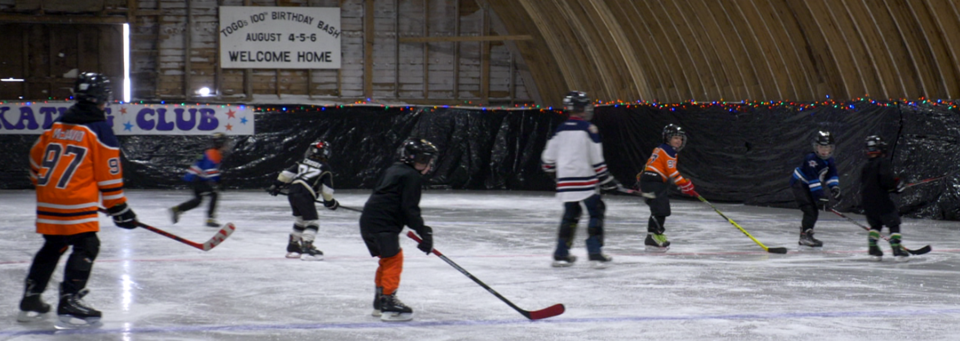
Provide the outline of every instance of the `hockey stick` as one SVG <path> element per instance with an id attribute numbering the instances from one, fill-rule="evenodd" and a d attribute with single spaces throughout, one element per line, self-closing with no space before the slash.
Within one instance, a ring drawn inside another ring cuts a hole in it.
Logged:
<path id="1" fill-rule="evenodd" d="M 337 207 L 340 208 L 350 211 L 357 212 L 361 212 L 361 214 L 363 210 L 359 209 L 341 205 Z M 280 194 L 286 196 L 289 194 L 282 191 L 277 194 Z M 324 201 L 322 200 L 315 200 L 317 199 L 313 200 L 318 203 L 324 203 Z"/>
<path id="2" fill-rule="evenodd" d="M 941 176 L 941 177 L 934 178 L 930 178 L 918 181 L 914 183 L 912 183 L 906 184 L 904 188 L 908 188 L 919 185 L 935 181 L 941 180 L 946 177 L 945 176 Z"/>
<path id="3" fill-rule="evenodd" d="M 432 252 L 460 272 L 481 286 L 489 292 L 507 304 L 512 308 L 531 320 L 538 320 L 560 315 L 566 310 L 563 304 L 557 304 L 540 310 L 532 311 L 528 311 L 520 308 L 507 299 L 464 269 L 435 249 Z M 422 241 L 417 235 L 412 232 L 408 232 L 406 236 L 418 242 Z"/>
<path id="4" fill-rule="evenodd" d="M 202 244 L 188 240 L 147 224 L 137 221 L 137 226 L 141 227 L 156 233 L 193 247 L 205 251 L 209 251 L 227 239 L 237 228 L 232 223 L 227 223 L 212 237 L 207 241 Z M 107 210 L 103 208 L 99 208 L 98 211 L 108 214 Z"/>
<path id="5" fill-rule="evenodd" d="M 861 224 L 855 220 L 839 212 L 832 208 L 828 208 L 832 212 L 867 231 L 871 230 L 870 228 Z M 920 255 L 928 253 L 932 250 L 931 246 L 927 245 L 919 249 L 915 250 L 911 250 L 901 245 L 902 248 L 911 254 L 916 255 Z M 881 234 L 881 236 L 884 240 L 889 241 L 890 239 L 889 237 Z"/>
<path id="6" fill-rule="evenodd" d="M 766 251 L 770 253 L 781 254 L 787 254 L 787 248 L 781 247 L 769 248 L 763 244 L 755 238 L 743 228 L 738 224 L 726 216 L 721 212 L 711 203 L 701 196 L 697 195 L 698 199 L 712 207 L 718 214 L 740 230 L 744 234 L 751 239 L 762 248 Z"/>

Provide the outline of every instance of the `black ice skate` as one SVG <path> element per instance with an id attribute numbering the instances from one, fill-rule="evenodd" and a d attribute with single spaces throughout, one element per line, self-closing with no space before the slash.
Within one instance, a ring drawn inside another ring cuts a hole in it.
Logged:
<path id="1" fill-rule="evenodd" d="M 575 262 L 577 258 L 576 256 L 568 254 L 566 257 L 562 257 L 554 256 L 554 260 L 551 265 L 553 266 L 551 267 L 568 267 L 572 266 Z"/>
<path id="2" fill-rule="evenodd" d="M 55 327 L 59 329 L 90 328 L 100 327 L 101 323 L 100 320 L 102 315 L 100 311 L 94 309 L 86 305 L 81 299 L 88 294 L 90 290 L 84 289 L 74 294 L 63 293 L 61 284 L 61 295 L 57 311 L 58 317 L 58 321 Z"/>
<path id="3" fill-rule="evenodd" d="M 413 316 L 413 310 L 401 302 L 396 296 L 396 291 L 392 294 L 388 295 L 385 294 L 381 296 L 380 304 L 381 310 L 381 315 L 380 317 L 382 321 L 391 322 L 403 322 L 412 320 Z"/>
<path id="4" fill-rule="evenodd" d="M 648 233 L 644 242 L 646 252 L 655 252 L 662 253 L 668 251 L 671 243 L 667 239 L 667 238 L 664 234 Z"/>
<path id="5" fill-rule="evenodd" d="M 287 251 L 286 258 L 297 259 L 301 257 L 301 245 L 300 238 L 290 235 L 286 251 Z"/>
<path id="6" fill-rule="evenodd" d="M 869 246 L 869 249 L 868 253 L 873 260 L 880 261 L 882 260 L 883 254 L 882 250 L 876 245 L 871 245 L 873 246 Z"/>
<path id="7" fill-rule="evenodd" d="M 323 260 L 323 252 L 317 249 L 313 245 L 313 241 L 303 241 L 302 244 L 301 257 L 300 255 L 301 260 L 308 261 L 316 261 Z"/>
<path id="8" fill-rule="evenodd" d="M 909 253 L 905 250 L 902 247 L 899 243 L 895 244 L 891 238 L 891 246 L 893 255 L 896 262 L 905 262 L 909 261 L 908 256 L 909 258 Z"/>
<path id="9" fill-rule="evenodd" d="M 212 227 L 217 228 L 221 226 L 220 224 L 215 218 L 211 217 L 206 219 L 206 224 L 204 224 L 208 227 Z"/>
<path id="10" fill-rule="evenodd" d="M 814 232 L 812 229 L 808 229 L 808 230 L 801 232 L 799 240 L 798 245 L 807 247 L 812 248 L 822 247 L 823 243 L 819 240 L 814 238 Z"/>
<path id="11" fill-rule="evenodd" d="M 18 322 L 30 322 L 40 320 L 44 318 L 45 314 L 49 312 L 51 308 L 49 304 L 44 303 L 41 298 L 41 292 L 34 292 L 35 285 L 32 280 L 28 280 L 24 294 L 19 306 L 20 310 L 17 319 Z"/>
<path id="12" fill-rule="evenodd" d="M 182 212 L 180 211 L 179 206 L 177 206 L 170 208 L 169 211 L 172 223 L 174 224 L 178 223 L 180 216 Z"/>
<path id="13" fill-rule="evenodd" d="M 596 254 L 589 254 L 589 260 L 592 268 L 598 269 L 602 269 L 607 267 L 613 258 L 609 256 L 602 253 Z"/>
<path id="14" fill-rule="evenodd" d="M 376 287 L 375 293 L 375 297 L 373 301 L 373 310 L 370 316 L 379 317 L 382 315 L 381 308 L 381 299 L 383 288 L 381 287 Z"/>

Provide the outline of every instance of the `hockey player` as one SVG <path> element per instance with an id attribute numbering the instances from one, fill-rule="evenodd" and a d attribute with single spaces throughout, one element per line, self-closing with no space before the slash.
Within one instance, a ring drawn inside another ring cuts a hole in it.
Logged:
<path id="1" fill-rule="evenodd" d="M 136 214 L 128 206 L 123 190 L 123 181 L 118 141 L 106 119 L 104 109 L 110 98 L 110 82 L 105 76 L 95 73 L 81 73 L 73 89 L 77 103 L 70 108 L 40 136 L 30 151 L 30 179 L 36 187 L 37 203 L 36 231 L 44 236 L 45 243 L 34 258 L 25 281 L 25 291 L 21 301 L 18 321 L 27 322 L 38 319 L 51 308 L 41 300 L 41 296 L 56 268 L 60 258 L 72 245 L 72 252 L 67 261 L 59 291 L 60 297 L 57 309 L 59 328 L 95 327 L 100 325 L 101 312 L 85 304 L 82 299 L 88 292 L 86 285 L 99 250 L 100 243 L 97 234 L 99 230 L 98 207 L 106 207 L 118 227 L 132 229 L 137 227 Z"/>
<path id="2" fill-rule="evenodd" d="M 824 188 L 824 183 L 829 189 L 829 195 L 835 200 L 841 200 L 841 195 L 836 162 L 832 156 L 835 149 L 835 143 L 832 133 L 825 131 L 819 131 L 813 143 L 813 152 L 806 155 L 801 165 L 794 170 L 790 182 L 791 187 L 796 200 L 803 214 L 800 236 L 798 244 L 807 247 L 822 247 L 823 243 L 814 237 L 814 226 L 818 218 L 818 206 L 825 207 L 830 203 Z"/>
<path id="3" fill-rule="evenodd" d="M 561 220 L 552 266 L 557 267 L 571 266 L 577 258 L 568 252 L 573 243 L 577 226 L 582 213 L 581 203 L 585 206 L 590 217 L 587 230 L 588 234 L 586 245 L 591 265 L 597 268 L 602 268 L 613 259 L 602 253 L 604 238 L 603 222 L 605 211 L 605 205 L 601 199 L 600 190 L 611 191 L 622 187 L 608 171 L 603 156 L 601 140 L 597 127 L 589 122 L 593 115 L 594 105 L 584 92 L 571 91 L 563 98 L 564 110 L 570 114 L 569 119 L 559 126 L 548 142 L 541 156 L 543 170 L 556 178 L 557 186 L 557 198 L 564 204 L 564 214 Z"/>
<path id="4" fill-rule="evenodd" d="M 194 198 L 178 205 L 170 209 L 171 218 L 174 225 L 178 222 L 181 214 L 199 206 L 202 202 L 203 196 L 209 196 L 210 200 L 207 212 L 206 227 L 217 227 L 221 225 L 216 221 L 215 214 L 218 197 L 220 178 L 220 165 L 224 157 L 230 153 L 232 144 L 224 133 L 217 132 L 211 135 L 211 147 L 204 152 L 187 171 L 183 178 L 192 188 L 194 192 Z"/>
<path id="5" fill-rule="evenodd" d="M 424 224 L 420 211 L 419 204 L 421 196 L 422 176 L 430 172 L 439 154 L 438 150 L 430 141 L 419 139 L 405 140 L 399 150 L 399 161 L 388 168 L 378 182 L 364 207 L 359 221 L 361 235 L 371 255 L 380 258 L 375 277 L 376 289 L 373 316 L 380 316 L 382 321 L 410 321 L 414 312 L 397 298 L 397 291 L 403 266 L 403 252 L 399 243 L 399 235 L 405 225 L 416 232 L 422 240 L 416 247 L 429 255 L 433 250 L 432 228 Z"/>
<path id="6" fill-rule="evenodd" d="M 686 146 L 687 138 L 685 131 L 679 126 L 669 123 L 662 131 L 662 144 L 654 149 L 645 166 L 644 171 L 637 175 L 637 183 L 646 203 L 650 208 L 651 215 L 648 221 L 647 234 L 644 242 L 646 251 L 657 252 L 666 252 L 669 248 L 670 244 L 665 234 L 665 218 L 671 214 L 670 203 L 668 194 L 670 182 L 678 186 L 682 193 L 694 197 L 699 197 L 691 180 L 685 178 L 678 172 L 678 153 Z"/>
<path id="7" fill-rule="evenodd" d="M 862 203 L 868 223 L 871 228 L 868 234 L 868 254 L 877 260 L 881 260 L 883 253 L 877 244 L 883 226 L 885 225 L 889 228 L 890 234 L 889 242 L 896 261 L 906 261 L 909 254 L 901 247 L 900 220 L 898 209 L 890 197 L 890 193 L 901 193 L 905 188 L 905 183 L 894 175 L 890 161 L 886 157 L 886 144 L 878 135 L 867 136 L 865 143 L 866 147 L 865 151 L 868 159 L 861 171 Z"/>
<path id="8" fill-rule="evenodd" d="M 335 210 L 340 206 L 333 196 L 333 178 L 330 168 L 327 163 L 331 153 L 330 144 L 322 139 L 314 142 L 307 148 L 303 160 L 280 173 L 274 183 L 268 190 L 271 195 L 276 196 L 281 190 L 289 185 L 288 198 L 295 220 L 289 239 L 287 247 L 287 258 L 299 258 L 303 260 L 323 260 L 323 252 L 314 247 L 314 240 L 319 228 L 319 218 L 315 203 L 318 198 L 322 196 L 324 208 Z"/>

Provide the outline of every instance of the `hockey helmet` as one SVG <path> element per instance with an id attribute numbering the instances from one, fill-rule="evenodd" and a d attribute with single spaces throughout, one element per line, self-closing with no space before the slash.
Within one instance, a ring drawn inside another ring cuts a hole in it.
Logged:
<path id="1" fill-rule="evenodd" d="M 673 124 L 669 124 L 663 128 L 662 135 L 663 139 L 663 143 L 670 145 L 671 139 L 675 136 L 680 136 L 683 141 L 680 146 L 676 148 L 677 153 L 684 148 L 687 142 L 687 137 L 685 131 L 680 126 Z"/>
<path id="2" fill-rule="evenodd" d="M 835 148 L 835 141 L 833 135 L 828 131 L 818 131 L 817 135 L 813 143 L 813 149 L 815 154 L 822 159 L 826 160 L 832 157 L 833 152 Z"/>
<path id="3" fill-rule="evenodd" d="M 582 115 L 584 119 L 591 120 L 594 112 L 594 106 L 591 99 L 587 95 L 585 92 L 573 90 L 568 92 L 563 99 L 564 110 L 570 113 L 578 114 Z"/>
<path id="4" fill-rule="evenodd" d="M 435 145 L 424 139 L 415 139 L 411 138 L 404 141 L 399 150 L 399 161 L 408 164 L 412 165 L 416 163 L 425 164 L 432 167 L 439 155 L 439 151 Z"/>
<path id="5" fill-rule="evenodd" d="M 110 80 L 106 77 L 98 73 L 86 72 L 79 75 L 72 90 L 76 100 L 80 102 L 88 102 L 98 104 L 106 103 L 111 99 L 111 93 Z"/>
<path id="6" fill-rule="evenodd" d="M 305 153 L 305 158 L 316 161 L 324 162 L 328 160 L 331 154 L 329 142 L 323 140 L 319 140 L 310 144 Z"/>
<path id="7" fill-rule="evenodd" d="M 874 135 L 866 137 L 865 144 L 865 152 L 869 157 L 873 157 L 881 155 L 885 153 L 887 145 L 880 136 Z"/>

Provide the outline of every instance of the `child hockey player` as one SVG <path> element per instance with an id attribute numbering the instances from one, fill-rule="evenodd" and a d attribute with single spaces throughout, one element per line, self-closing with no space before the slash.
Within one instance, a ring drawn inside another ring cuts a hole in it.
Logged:
<path id="1" fill-rule="evenodd" d="M 36 231 L 43 235 L 45 242 L 34 258 L 25 281 L 25 290 L 20 306 L 18 321 L 27 322 L 40 318 L 51 309 L 40 298 L 56 268 L 60 258 L 72 245 L 72 252 L 65 265 L 64 278 L 59 287 L 60 298 L 57 311 L 59 317 L 58 328 L 95 327 L 100 325 L 101 312 L 86 305 L 81 299 L 89 292 L 86 285 L 99 250 L 100 242 L 97 236 L 99 230 L 98 207 L 106 207 L 118 227 L 132 229 L 137 227 L 136 215 L 128 206 L 123 190 L 123 181 L 118 140 L 107 122 L 104 110 L 111 93 L 109 79 L 97 73 L 83 73 L 78 78 L 73 89 L 77 103 L 66 111 L 63 116 L 41 135 L 30 151 L 30 178 L 36 187 L 37 205 Z"/>
<path id="2" fill-rule="evenodd" d="M 894 176 L 890 161 L 885 157 L 886 144 L 879 136 L 873 135 L 866 138 L 866 147 L 865 151 L 868 159 L 861 171 L 862 203 L 868 223 L 871 228 L 868 234 L 869 255 L 879 261 L 884 254 L 877 244 L 883 226 L 885 225 L 889 228 L 890 234 L 889 242 L 896 261 L 906 261 L 909 254 L 901 247 L 900 220 L 898 209 L 890 197 L 891 192 L 901 193 L 905 188 L 905 183 Z"/>
<path id="3" fill-rule="evenodd" d="M 438 150 L 430 141 L 419 139 L 405 140 L 399 150 L 399 161 L 388 168 L 377 183 L 372 194 L 363 208 L 359 223 L 361 235 L 371 255 L 380 258 L 375 277 L 376 289 L 373 316 L 380 316 L 382 321 L 410 321 L 414 311 L 399 300 L 396 292 L 400 283 L 400 277 L 403 267 L 403 251 L 400 247 L 399 236 L 405 225 L 416 232 L 422 240 L 416 247 L 429 255 L 433 248 L 432 229 L 424 224 L 420 211 L 419 204 L 421 196 L 422 176 L 430 172 L 439 154 Z"/>
<path id="4" fill-rule="evenodd" d="M 590 217 L 586 245 L 590 261 L 594 267 L 602 268 L 613 259 L 602 253 L 604 238 L 603 224 L 605 209 L 599 190 L 616 190 L 620 185 L 608 171 L 604 160 L 601 141 L 597 127 L 589 122 L 593 115 L 594 105 L 584 92 L 571 91 L 563 98 L 564 110 L 570 114 L 569 119 L 560 125 L 547 143 L 542 155 L 542 166 L 544 171 L 554 176 L 557 182 L 557 198 L 564 204 L 564 214 L 561 221 L 552 267 L 570 267 L 577 259 L 568 252 L 572 245 L 577 226 L 582 213 L 581 202 L 585 206 Z"/>
<path id="5" fill-rule="evenodd" d="M 814 237 L 814 226 L 818 218 L 818 206 L 824 207 L 829 203 L 829 199 L 826 195 L 823 186 L 824 182 L 829 187 L 830 195 L 837 201 L 841 199 L 838 175 L 836 168 L 836 163 L 832 155 L 835 148 L 835 142 L 831 133 L 826 131 L 818 131 L 816 138 L 813 143 L 814 152 L 807 154 L 800 166 L 795 169 L 791 178 L 790 184 L 796 200 L 803 214 L 800 237 L 797 244 L 808 247 L 822 247 L 823 243 Z"/>
<path id="6" fill-rule="evenodd" d="M 645 166 L 644 171 L 637 175 L 639 189 L 644 197 L 646 204 L 650 207 L 651 215 L 648 221 L 648 233 L 644 242 L 646 251 L 657 252 L 666 252 L 669 248 L 670 244 L 665 234 L 665 218 L 671 214 L 668 192 L 670 187 L 668 182 L 672 182 L 677 185 L 683 194 L 695 197 L 699 197 L 691 180 L 685 178 L 679 174 L 677 161 L 678 155 L 688 141 L 684 130 L 679 126 L 670 123 L 662 131 L 662 144 L 653 150 Z"/>
<path id="7" fill-rule="evenodd" d="M 327 162 L 330 156 L 330 143 L 320 140 L 312 143 L 305 152 L 304 159 L 296 164 L 280 173 L 274 183 L 268 190 L 271 195 L 275 196 L 290 183 L 287 196 L 295 219 L 292 231 L 289 236 L 286 258 L 299 258 L 303 260 L 323 260 L 323 253 L 313 245 L 319 226 L 319 217 L 316 209 L 315 200 L 322 195 L 324 207 L 334 211 L 340 206 L 333 196 L 333 177 Z"/>
<path id="8" fill-rule="evenodd" d="M 188 170 L 183 179 L 190 184 L 194 192 L 194 198 L 178 205 L 170 209 L 171 218 L 174 225 L 178 222 L 181 214 L 199 206 L 202 202 L 203 196 L 210 196 L 210 201 L 207 213 L 206 226 L 219 228 L 220 224 L 215 220 L 215 213 L 218 196 L 218 187 L 220 180 L 220 173 L 219 168 L 223 158 L 230 152 L 232 145 L 225 134 L 218 132 L 211 136 L 211 146 Z"/>

